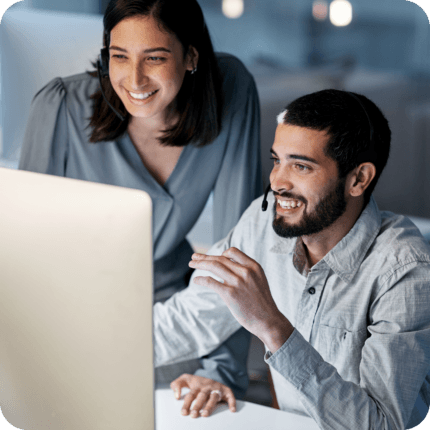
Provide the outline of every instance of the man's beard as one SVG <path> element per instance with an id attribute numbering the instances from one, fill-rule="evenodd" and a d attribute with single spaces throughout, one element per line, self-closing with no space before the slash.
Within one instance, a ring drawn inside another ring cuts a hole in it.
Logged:
<path id="1" fill-rule="evenodd" d="M 288 224 L 282 216 L 277 216 L 276 211 L 277 201 L 275 197 L 274 210 L 274 219 L 272 225 L 275 233 L 284 238 L 290 238 L 315 234 L 320 232 L 334 223 L 346 210 L 346 202 L 344 193 L 345 189 L 345 179 L 340 179 L 335 188 L 318 203 L 314 211 L 308 214 L 304 212 L 301 220 L 296 224 Z M 306 204 L 308 202 L 302 197 L 299 198 L 287 192 L 278 195 L 283 197 L 296 199 Z"/>

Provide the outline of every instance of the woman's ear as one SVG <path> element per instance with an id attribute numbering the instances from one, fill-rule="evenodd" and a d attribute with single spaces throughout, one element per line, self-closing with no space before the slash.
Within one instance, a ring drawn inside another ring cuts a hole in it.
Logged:
<path id="1" fill-rule="evenodd" d="M 370 162 L 365 162 L 356 167 L 349 175 L 348 182 L 348 191 L 351 196 L 356 197 L 363 195 L 365 191 L 368 187 L 374 178 L 376 174 L 376 168 L 374 164 Z"/>
<path id="2" fill-rule="evenodd" d="M 194 47 L 190 45 L 186 57 L 186 70 L 191 71 L 197 68 L 199 56 L 198 52 Z"/>

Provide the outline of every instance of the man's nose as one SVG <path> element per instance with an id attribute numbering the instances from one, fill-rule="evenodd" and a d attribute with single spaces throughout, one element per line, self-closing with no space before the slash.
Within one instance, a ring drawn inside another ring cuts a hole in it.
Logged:
<path id="1" fill-rule="evenodd" d="M 276 192 L 281 193 L 284 191 L 290 191 L 294 187 L 289 174 L 286 168 L 282 169 L 276 169 L 272 170 L 270 177 L 271 189 Z"/>

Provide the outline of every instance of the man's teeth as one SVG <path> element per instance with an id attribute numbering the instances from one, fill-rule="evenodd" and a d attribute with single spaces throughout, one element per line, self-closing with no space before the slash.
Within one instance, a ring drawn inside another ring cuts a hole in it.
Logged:
<path id="1" fill-rule="evenodd" d="M 153 90 L 155 91 L 144 93 L 137 93 L 129 92 L 129 93 L 133 98 L 137 99 L 142 100 L 147 98 L 156 92 L 156 90 Z"/>
<path id="2" fill-rule="evenodd" d="M 289 209 L 297 207 L 301 207 L 302 203 L 301 201 L 297 201 L 291 200 L 288 201 L 278 200 L 278 204 L 284 209 Z"/>

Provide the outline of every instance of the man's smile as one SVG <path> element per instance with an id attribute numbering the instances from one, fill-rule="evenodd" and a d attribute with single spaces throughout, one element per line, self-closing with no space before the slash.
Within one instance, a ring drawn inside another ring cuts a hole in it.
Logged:
<path id="1" fill-rule="evenodd" d="M 291 209 L 300 208 L 303 204 L 300 200 L 288 199 L 289 200 L 277 198 L 277 200 L 278 206 L 279 206 L 283 209 Z"/>

